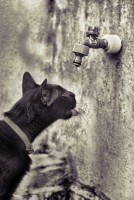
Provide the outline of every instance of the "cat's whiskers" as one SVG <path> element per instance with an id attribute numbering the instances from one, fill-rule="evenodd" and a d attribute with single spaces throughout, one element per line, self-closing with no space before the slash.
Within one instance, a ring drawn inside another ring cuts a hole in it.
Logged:
<path id="1" fill-rule="evenodd" d="M 84 104 L 82 105 L 86 104 L 86 105 L 91 103 L 76 103 L 79 104 Z"/>
<path id="2" fill-rule="evenodd" d="M 87 119 L 83 116 L 81 112 L 83 109 L 77 106 L 78 111 L 80 111 L 79 114 L 81 118 L 83 118 L 84 121 L 88 124 L 88 123 Z"/>

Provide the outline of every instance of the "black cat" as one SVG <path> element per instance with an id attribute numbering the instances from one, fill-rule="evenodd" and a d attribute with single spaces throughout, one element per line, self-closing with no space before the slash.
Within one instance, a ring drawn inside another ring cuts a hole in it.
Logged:
<path id="1" fill-rule="evenodd" d="M 23 86 L 22 84 L 23 91 L 23 95 L 21 99 L 17 102 L 11 110 L 5 113 L 5 117 L 9 119 L 15 123 L 26 135 L 31 143 L 42 130 L 47 127 L 52 123 L 59 119 L 69 119 L 75 113 L 74 109 L 76 105 L 76 102 L 74 93 L 70 92 L 58 85 L 47 84 L 46 78 L 41 85 L 36 84 L 30 74 L 26 72 L 23 77 Z M 11 199 L 12 195 L 14 192 L 20 181 L 24 175 L 29 169 L 31 163 L 31 159 L 28 155 L 25 144 L 12 128 L 11 128 L 7 122 L 3 120 L 4 121 L 0 121 L 0 200 L 7 200 Z"/>

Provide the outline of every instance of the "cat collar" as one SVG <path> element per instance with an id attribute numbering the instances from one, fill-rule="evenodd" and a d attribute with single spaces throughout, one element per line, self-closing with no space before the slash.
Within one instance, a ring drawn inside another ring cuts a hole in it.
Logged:
<path id="1" fill-rule="evenodd" d="M 26 147 L 26 152 L 27 150 L 28 154 L 30 154 L 34 152 L 34 150 L 31 143 L 30 142 L 28 138 L 24 132 L 11 120 L 7 117 L 5 117 L 4 120 L 14 131 L 21 139 L 24 143 Z"/>

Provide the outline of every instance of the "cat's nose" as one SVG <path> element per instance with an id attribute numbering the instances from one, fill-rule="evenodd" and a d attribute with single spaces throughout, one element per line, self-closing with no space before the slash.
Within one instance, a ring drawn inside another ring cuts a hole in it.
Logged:
<path id="1" fill-rule="evenodd" d="M 75 98 L 75 94 L 72 92 L 67 91 L 63 93 L 62 96 L 64 97 L 68 97 Z"/>
<path id="2" fill-rule="evenodd" d="M 75 98 L 75 94 L 71 92 L 70 91 L 69 96 Z"/>

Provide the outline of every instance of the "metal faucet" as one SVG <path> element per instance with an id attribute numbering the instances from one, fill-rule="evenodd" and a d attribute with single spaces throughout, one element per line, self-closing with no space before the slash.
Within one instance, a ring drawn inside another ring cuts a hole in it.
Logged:
<path id="1" fill-rule="evenodd" d="M 73 50 L 72 50 L 75 54 L 75 58 L 73 62 L 73 64 L 77 67 L 79 67 L 80 66 L 82 62 L 82 58 L 85 56 L 87 56 L 89 52 L 89 48 L 91 48 L 96 49 L 101 48 L 108 52 L 109 53 L 118 53 L 120 51 L 122 44 L 122 40 L 116 35 L 105 35 L 102 39 L 98 38 L 99 32 L 98 26 L 93 28 L 94 27 L 89 26 L 88 29 L 88 31 L 86 33 L 86 38 L 82 44 L 75 44 Z"/>

